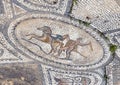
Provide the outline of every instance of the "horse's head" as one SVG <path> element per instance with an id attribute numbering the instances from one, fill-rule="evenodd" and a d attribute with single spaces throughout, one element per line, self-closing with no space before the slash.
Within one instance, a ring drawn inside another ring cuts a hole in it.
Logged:
<path id="1" fill-rule="evenodd" d="M 36 29 L 39 30 L 43 31 L 43 33 L 50 34 L 52 34 L 52 32 L 51 28 L 47 26 L 42 26 L 44 27 L 38 28 Z"/>

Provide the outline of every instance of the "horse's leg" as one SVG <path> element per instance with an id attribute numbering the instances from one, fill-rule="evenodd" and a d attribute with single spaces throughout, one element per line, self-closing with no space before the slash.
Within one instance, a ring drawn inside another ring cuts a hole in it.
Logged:
<path id="1" fill-rule="evenodd" d="M 65 58 L 60 58 L 60 59 L 67 59 L 68 61 L 69 57 L 70 57 L 70 50 L 67 50 L 66 46 L 65 48 L 64 47 L 59 49 L 59 51 L 58 51 L 58 55 L 60 55 L 62 53 L 62 51 L 64 51 L 65 50 L 66 51 L 66 57 Z M 65 49 L 66 48 L 66 49 Z"/>
<path id="2" fill-rule="evenodd" d="M 91 50 L 93 51 L 92 43 L 90 41 L 89 43 L 84 45 L 84 46 L 89 45 Z"/>
<path id="3" fill-rule="evenodd" d="M 52 48 L 48 54 L 50 54 L 54 51 L 53 50 Z"/>
<path id="4" fill-rule="evenodd" d="M 49 53 L 47 54 L 51 54 L 54 50 L 53 46 L 54 48 L 53 43 L 53 39 L 51 39 L 50 42 L 51 49 Z"/>
<path id="5" fill-rule="evenodd" d="M 53 53 L 56 53 L 57 49 L 58 46 L 59 48 L 59 45 L 57 45 L 53 42 L 55 41 L 53 40 L 50 42 L 51 50 L 49 53 L 49 54 L 51 53 L 55 54 Z"/>
<path id="6" fill-rule="evenodd" d="M 88 57 L 84 55 L 77 50 L 77 48 L 76 46 L 73 50 L 73 51 L 86 58 Z"/>
<path id="7" fill-rule="evenodd" d="M 90 45 L 91 50 L 93 51 L 92 43 L 90 41 L 89 47 Z"/>
<path id="8" fill-rule="evenodd" d="M 60 48 L 58 51 L 58 55 L 59 57 L 62 52 L 62 50 Z"/>
<path id="9" fill-rule="evenodd" d="M 89 45 L 91 50 L 93 51 L 92 43 L 90 42 L 86 44 L 83 44 L 79 43 L 78 45 L 82 46 L 86 46 Z"/>
<path id="10" fill-rule="evenodd" d="M 62 45 L 58 51 L 58 55 L 59 57 L 63 50 L 64 51 L 68 49 L 68 47 L 64 47 Z"/>
<path id="11" fill-rule="evenodd" d="M 75 51 L 75 52 L 84 57 L 86 58 L 88 57 L 82 54 L 76 50 Z"/>
<path id="12" fill-rule="evenodd" d="M 52 54 L 50 53 L 55 52 L 55 49 L 53 43 L 50 44 L 51 48 L 50 52 L 47 54 Z"/>
<path id="13" fill-rule="evenodd" d="M 63 50 L 60 48 L 63 48 L 63 44 L 64 45 L 61 41 L 60 43 L 59 47 L 60 46 L 58 50 L 58 56 L 60 56 L 60 54 L 61 54 Z"/>
<path id="14" fill-rule="evenodd" d="M 72 51 L 68 49 L 67 51 L 66 49 L 66 58 L 65 59 L 69 60 L 71 52 Z"/>

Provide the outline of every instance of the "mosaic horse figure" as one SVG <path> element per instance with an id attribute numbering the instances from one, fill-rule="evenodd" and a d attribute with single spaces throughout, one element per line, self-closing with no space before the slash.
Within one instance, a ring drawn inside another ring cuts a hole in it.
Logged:
<path id="1" fill-rule="evenodd" d="M 81 38 L 77 38 L 77 40 L 73 40 L 68 37 L 68 39 L 66 40 L 68 40 L 64 46 L 61 46 L 61 47 L 58 52 L 59 56 L 62 52 L 62 51 L 66 51 L 66 58 L 64 59 L 69 59 L 71 54 L 71 52 L 75 52 L 82 56 L 86 58 L 87 56 L 84 55 L 77 50 L 78 46 L 85 46 L 89 45 L 91 50 L 93 51 L 92 43 L 91 42 L 84 44 L 86 43 L 83 43 L 79 42 L 83 39 Z"/>
<path id="2" fill-rule="evenodd" d="M 37 30 L 42 30 L 43 33 L 42 36 L 39 36 L 35 34 L 29 34 L 25 36 L 30 36 L 29 40 L 34 39 L 32 38 L 39 40 L 37 41 L 41 41 L 45 43 L 50 44 L 51 48 L 50 52 L 46 54 L 49 54 L 53 52 L 56 52 L 58 47 L 62 48 L 60 47 L 63 46 L 63 41 L 67 36 L 68 35 L 63 35 L 63 36 L 58 34 L 54 34 L 53 36 L 52 31 L 50 28 L 51 27 L 45 26 L 41 28 L 37 28 Z"/>
<path id="3" fill-rule="evenodd" d="M 29 40 L 34 39 L 32 38 L 39 40 L 37 41 L 41 41 L 45 43 L 50 44 L 51 48 L 50 52 L 45 54 L 57 53 L 56 52 L 58 53 L 58 57 L 62 52 L 62 51 L 66 51 L 66 58 L 64 59 L 69 59 L 72 51 L 76 52 L 77 53 L 78 53 L 84 57 L 87 57 L 85 56 L 79 52 L 78 52 L 77 48 L 79 45 L 82 46 L 90 45 L 91 46 L 91 50 L 92 48 L 91 43 L 84 44 L 80 43 L 81 39 L 81 38 L 76 39 L 78 40 L 74 40 L 70 39 L 69 35 L 67 34 L 62 36 L 62 35 L 57 34 L 53 34 L 51 28 L 47 26 L 45 26 L 41 28 L 37 28 L 37 30 L 42 30 L 43 33 L 42 36 L 39 36 L 35 34 L 29 34 L 25 36 L 30 36 Z M 67 42 L 67 43 L 64 44 L 63 42 L 66 38 Z"/>

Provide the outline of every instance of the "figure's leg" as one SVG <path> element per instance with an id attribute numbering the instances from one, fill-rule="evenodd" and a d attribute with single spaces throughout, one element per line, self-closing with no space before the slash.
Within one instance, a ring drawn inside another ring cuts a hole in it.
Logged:
<path id="1" fill-rule="evenodd" d="M 62 49 L 64 44 L 61 42 L 59 46 L 58 52 L 58 56 L 60 56 L 60 54 L 61 54 L 63 50 L 62 51 L 61 47 Z"/>
<path id="2" fill-rule="evenodd" d="M 62 50 L 60 48 L 58 51 L 58 55 L 59 57 L 62 52 Z"/>
<path id="3" fill-rule="evenodd" d="M 60 47 L 60 49 L 58 51 L 58 55 L 59 57 L 62 52 L 63 51 L 65 51 L 69 48 L 67 47 Z"/>

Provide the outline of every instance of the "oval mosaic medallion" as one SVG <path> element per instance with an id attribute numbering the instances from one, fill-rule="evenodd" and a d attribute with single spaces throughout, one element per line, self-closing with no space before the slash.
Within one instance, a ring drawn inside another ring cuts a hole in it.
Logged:
<path id="1" fill-rule="evenodd" d="M 110 56 L 109 48 L 108 47 L 106 42 L 95 32 L 90 28 L 84 27 L 85 26 L 78 27 L 79 25 L 77 21 L 71 20 L 66 17 L 50 14 L 44 14 L 40 13 L 42 14 L 31 14 L 23 15 L 25 16 L 19 18 L 14 21 L 12 21 L 8 28 L 8 37 L 9 35 L 8 41 L 14 48 L 20 52 L 25 55 L 26 54 L 33 59 L 37 60 L 42 63 L 62 68 L 75 69 L 87 69 L 99 67 L 104 64 L 109 60 Z"/>

